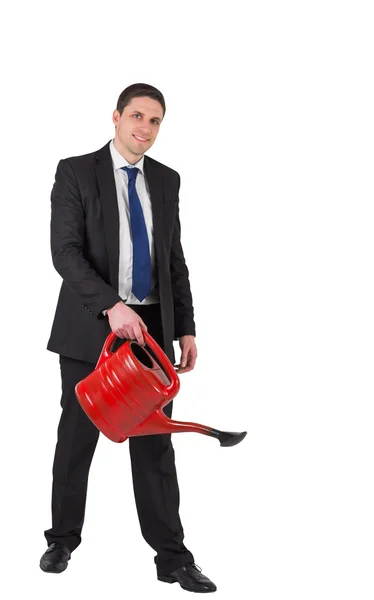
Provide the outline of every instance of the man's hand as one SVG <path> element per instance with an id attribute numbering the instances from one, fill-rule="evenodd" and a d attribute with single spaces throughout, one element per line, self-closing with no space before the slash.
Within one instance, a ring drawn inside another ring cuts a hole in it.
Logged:
<path id="1" fill-rule="evenodd" d="M 180 364 L 177 367 L 177 373 L 179 374 L 190 371 L 194 368 L 197 356 L 197 350 L 195 342 L 195 337 L 192 335 L 186 335 L 179 338 L 180 347 L 182 351 Z"/>
<path id="2" fill-rule="evenodd" d="M 136 339 L 140 345 L 144 346 L 145 344 L 142 329 L 147 330 L 147 326 L 135 311 L 120 301 L 111 308 L 107 310 L 107 313 L 111 329 L 119 338 Z"/>

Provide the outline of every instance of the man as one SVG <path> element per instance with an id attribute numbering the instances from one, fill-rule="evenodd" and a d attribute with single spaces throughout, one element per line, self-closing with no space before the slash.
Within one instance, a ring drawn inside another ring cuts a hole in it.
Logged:
<path id="1" fill-rule="evenodd" d="M 51 247 L 53 263 L 63 280 L 47 349 L 59 354 L 62 384 L 61 413 L 53 467 L 52 504 L 52 527 L 44 532 L 48 546 L 40 561 L 42 571 L 58 573 L 66 569 L 72 553 L 80 543 L 85 509 L 88 473 L 100 433 L 82 410 L 75 396 L 75 385 L 94 369 L 106 337 L 112 330 L 120 339 L 131 338 L 144 345 L 143 329 L 148 331 L 175 364 L 173 340 L 179 340 L 182 356 L 177 368 L 179 374 L 193 370 L 196 359 L 194 312 L 187 268 L 181 244 L 178 197 L 180 177 L 176 171 L 145 155 L 156 139 L 165 113 L 165 101 L 160 91 L 148 84 L 133 84 L 121 93 L 112 117 L 116 137 L 96 152 L 61 160 L 58 164 L 51 196 Z M 156 552 L 155 561 L 158 579 L 170 583 L 178 581 L 184 590 L 199 592 L 215 591 L 216 587 L 195 564 L 193 555 L 183 544 L 184 534 L 179 515 L 179 492 L 171 434 L 161 434 L 129 438 L 133 484 L 138 516 L 143 537 Z M 172 406 L 170 401 L 164 412 L 171 418 Z"/>

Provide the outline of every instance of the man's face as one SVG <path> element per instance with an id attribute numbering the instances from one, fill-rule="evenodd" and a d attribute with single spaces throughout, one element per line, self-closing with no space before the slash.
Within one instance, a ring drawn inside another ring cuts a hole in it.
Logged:
<path id="1" fill-rule="evenodd" d="M 148 97 L 137 97 L 132 99 L 130 103 L 124 108 L 121 117 L 117 109 L 114 111 L 112 119 L 116 127 L 115 142 L 118 151 L 125 156 L 129 162 L 137 162 L 142 156 L 153 144 L 157 136 L 161 122 L 163 118 L 163 108 L 159 102 Z"/>

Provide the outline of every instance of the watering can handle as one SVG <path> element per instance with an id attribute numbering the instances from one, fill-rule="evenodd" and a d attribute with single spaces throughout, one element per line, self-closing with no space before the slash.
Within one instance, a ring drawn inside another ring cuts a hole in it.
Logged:
<path id="1" fill-rule="evenodd" d="M 146 343 L 149 347 L 154 353 L 160 364 L 165 371 L 171 384 L 165 387 L 166 393 L 171 394 L 178 391 L 179 387 L 179 378 L 177 374 L 174 369 L 174 367 L 162 349 L 147 331 L 143 331 L 144 338 Z"/>
<path id="2" fill-rule="evenodd" d="M 113 344 L 117 337 L 117 335 L 113 332 L 111 332 L 107 337 L 96 365 L 95 369 L 98 369 L 113 353 L 111 352 L 111 348 Z"/>
<path id="3" fill-rule="evenodd" d="M 172 364 L 164 352 L 146 330 L 142 330 L 146 345 L 148 345 L 153 352 L 168 376 L 170 383 L 165 390 L 168 393 L 172 393 L 175 387 L 179 386 L 179 379 L 177 373 L 176 373 Z M 99 368 L 109 357 L 113 355 L 111 348 L 117 336 L 113 331 L 107 337 L 97 363 L 95 369 Z"/>

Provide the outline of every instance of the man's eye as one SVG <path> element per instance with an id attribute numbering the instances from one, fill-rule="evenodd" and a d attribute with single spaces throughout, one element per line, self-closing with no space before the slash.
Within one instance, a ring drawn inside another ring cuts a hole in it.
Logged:
<path id="1" fill-rule="evenodd" d="M 136 117 L 139 116 L 141 117 L 142 116 L 138 113 L 136 113 L 132 116 Z M 156 120 L 153 120 L 154 125 L 155 124 L 159 124 L 160 123 Z"/>

